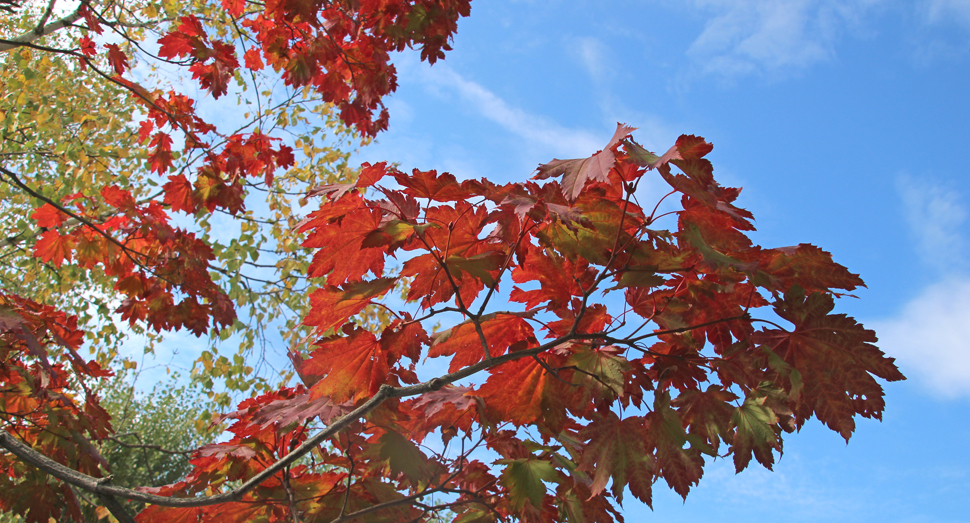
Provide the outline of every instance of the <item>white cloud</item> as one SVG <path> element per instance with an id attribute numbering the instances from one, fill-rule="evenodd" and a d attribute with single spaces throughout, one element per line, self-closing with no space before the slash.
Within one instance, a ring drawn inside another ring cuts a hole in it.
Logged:
<path id="1" fill-rule="evenodd" d="M 953 277 L 931 286 L 905 306 L 899 314 L 886 320 L 867 322 L 880 336 L 880 348 L 891 357 L 895 357 L 901 370 L 934 394 L 945 398 L 970 397 L 970 340 L 966 333 L 966 326 L 970 324 L 970 277 Z"/>
<path id="2" fill-rule="evenodd" d="M 968 211 L 962 202 L 959 194 L 928 182 L 924 179 L 919 179 L 906 175 L 900 175 L 896 181 L 896 188 L 903 201 L 906 221 L 917 243 L 917 251 L 923 263 L 946 274 L 957 272 L 966 267 L 967 244 L 963 234 L 968 216 Z"/>
<path id="3" fill-rule="evenodd" d="M 536 145 L 540 145 L 559 155 L 575 157 L 591 154 L 603 147 L 610 138 L 606 135 L 599 135 L 583 130 L 569 129 L 547 119 L 510 105 L 494 93 L 480 84 L 466 79 L 446 65 L 440 64 L 424 69 L 420 78 L 422 82 L 439 90 L 446 90 L 456 93 L 462 101 L 485 118 L 499 125 L 507 131 Z"/>
<path id="4" fill-rule="evenodd" d="M 970 278 L 967 274 L 965 223 L 969 215 L 960 194 L 923 179 L 901 174 L 896 181 L 896 188 L 902 200 L 904 215 L 915 241 L 915 248 L 923 265 L 937 270 L 941 279 L 904 305 L 901 311 L 891 317 L 865 323 L 875 329 L 880 339 L 880 348 L 891 357 L 896 357 L 903 373 L 909 375 L 934 395 L 947 398 L 970 397 L 970 338 L 966 337 L 965 327 L 970 324 Z"/>
<path id="5" fill-rule="evenodd" d="M 612 74 L 607 57 L 606 47 L 599 39 L 589 37 L 575 39 L 576 51 L 582 65 L 587 73 L 595 83 L 599 83 Z"/>
<path id="6" fill-rule="evenodd" d="M 687 54 L 700 64 L 703 72 L 731 77 L 754 73 L 772 73 L 789 70 L 797 70 L 834 57 L 834 46 L 841 34 L 848 29 L 856 29 L 862 16 L 879 0 L 694 0 L 694 6 L 713 14 L 702 33 L 689 47 Z"/>

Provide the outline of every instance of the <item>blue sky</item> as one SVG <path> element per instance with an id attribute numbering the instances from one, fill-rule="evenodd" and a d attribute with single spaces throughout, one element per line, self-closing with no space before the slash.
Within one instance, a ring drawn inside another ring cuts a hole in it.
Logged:
<path id="1" fill-rule="evenodd" d="M 453 52 L 430 69 L 412 54 L 399 58 L 400 89 L 389 101 L 391 125 L 357 160 L 400 162 L 403 168 L 444 169 L 461 178 L 486 178 L 501 182 L 525 180 L 540 162 L 590 155 L 608 141 L 618 120 L 640 128 L 633 136 L 653 150 L 666 150 L 680 133 L 699 134 L 714 143 L 715 176 L 725 185 L 745 187 L 739 203 L 757 217 L 756 242 L 773 247 L 809 242 L 832 252 L 836 260 L 862 275 L 869 287 L 838 306 L 878 332 L 882 349 L 895 358 L 910 381 L 886 385 L 888 405 L 883 423 L 863 420 L 850 443 L 814 422 L 786 440 L 785 453 L 772 473 L 755 467 L 737 476 L 729 462 L 713 463 L 687 501 L 658 484 L 653 513 L 628 496 L 626 520 L 691 521 L 709 518 L 783 518 L 787 520 L 955 522 L 970 521 L 966 501 L 970 496 L 970 344 L 961 328 L 970 322 L 970 173 L 965 158 L 970 151 L 970 0 L 711 0 L 586 2 L 553 0 L 489 2 L 478 0 L 460 25 Z M 660 182 L 647 189 L 662 191 Z"/>

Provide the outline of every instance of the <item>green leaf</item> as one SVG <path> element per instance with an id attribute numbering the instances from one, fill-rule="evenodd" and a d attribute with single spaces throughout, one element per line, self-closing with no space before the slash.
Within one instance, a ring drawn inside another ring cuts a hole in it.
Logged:
<path id="1" fill-rule="evenodd" d="M 509 502 L 514 511 L 520 511 L 528 501 L 535 508 L 541 507 L 543 497 L 548 493 L 543 481 L 552 482 L 556 480 L 556 471 L 550 462 L 532 456 L 522 459 L 503 459 L 495 462 L 506 466 L 499 480 L 509 491 Z"/>
<path id="2" fill-rule="evenodd" d="M 773 450 L 781 451 L 781 442 L 774 428 L 779 420 L 772 409 L 765 405 L 767 396 L 755 397 L 749 396 L 741 406 L 736 408 L 731 420 L 736 430 L 732 446 L 736 473 L 747 467 L 753 453 L 758 462 L 771 471 L 774 461 Z"/>
<path id="3" fill-rule="evenodd" d="M 423 484 L 429 480 L 434 472 L 434 468 L 427 458 L 414 443 L 398 432 L 390 431 L 380 437 L 378 443 L 378 458 L 388 464 L 392 477 L 402 474 L 414 484 Z"/>

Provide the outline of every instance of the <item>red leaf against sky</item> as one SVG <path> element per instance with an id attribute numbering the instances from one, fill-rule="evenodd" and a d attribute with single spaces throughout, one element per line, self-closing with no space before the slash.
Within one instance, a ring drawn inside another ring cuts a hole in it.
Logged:
<path id="1" fill-rule="evenodd" d="M 425 242 L 440 253 L 441 257 L 458 256 L 470 257 L 481 253 L 484 242 L 479 236 L 488 219 L 488 211 L 480 206 L 473 207 L 460 199 L 454 206 L 443 206 L 428 208 L 425 214 L 425 220 L 429 223 L 437 226 L 427 230 Z M 413 246 L 417 249 L 425 248 L 424 242 Z"/>
<path id="2" fill-rule="evenodd" d="M 339 285 L 348 281 L 360 281 L 361 277 L 368 272 L 379 275 L 383 272 L 385 252 L 379 248 L 363 248 L 362 243 L 369 233 L 378 229 L 381 221 L 380 209 L 363 206 L 361 195 L 349 194 L 344 197 L 326 204 L 308 217 L 300 229 L 309 231 L 302 246 L 311 248 L 326 246 L 315 253 L 308 272 L 310 277 L 319 277 L 326 276 L 330 285 Z M 322 223 L 333 223 L 337 226 L 316 227 Z"/>
<path id="3" fill-rule="evenodd" d="M 850 291 L 865 285 L 859 275 L 851 273 L 843 266 L 834 262 L 831 254 L 810 244 L 801 244 L 797 246 L 763 250 L 758 253 L 759 268 L 768 278 L 768 284 L 782 292 L 786 292 L 794 285 L 798 285 L 808 293 L 824 291 L 829 288 L 845 289 Z"/>
<path id="4" fill-rule="evenodd" d="M 158 40 L 160 45 L 159 52 L 159 56 L 169 59 L 180 58 L 192 54 L 196 45 L 202 42 L 197 38 L 194 38 L 180 31 L 172 31 Z"/>
<path id="5" fill-rule="evenodd" d="M 395 174 L 395 180 L 405 188 L 404 193 L 419 198 L 427 198 L 435 201 L 446 202 L 459 201 L 469 196 L 462 188 L 453 175 L 449 173 L 443 173 L 439 176 L 436 170 L 426 171 L 416 170 L 409 176 L 399 172 Z"/>
<path id="6" fill-rule="evenodd" d="M 207 60 L 204 62 L 200 61 L 193 64 L 189 68 L 193 73 L 193 78 L 198 80 L 201 87 L 210 91 L 215 99 L 227 93 L 228 83 L 239 65 L 235 55 L 235 47 L 221 41 L 213 41 L 211 50 L 207 53 L 211 58 L 211 62 Z"/>
<path id="7" fill-rule="evenodd" d="M 92 57 L 97 54 L 96 45 L 88 36 L 84 35 L 79 38 L 80 50 L 83 55 L 88 57 Z M 83 60 L 81 63 L 84 64 Z"/>
<path id="8" fill-rule="evenodd" d="M 117 44 L 106 44 L 106 48 L 108 51 L 108 56 L 109 62 L 117 75 L 121 75 L 129 68 L 127 55 L 123 52 Z"/>
<path id="9" fill-rule="evenodd" d="M 572 404 L 573 394 L 569 385 L 556 378 L 547 368 L 562 368 L 563 358 L 552 354 L 544 354 L 533 358 L 524 358 L 507 363 L 489 371 L 490 375 L 487 381 L 474 393 L 483 399 L 487 411 L 492 419 L 508 421 L 517 426 L 535 424 L 544 428 L 550 433 L 556 433 L 563 428 L 566 418 L 566 407 Z"/>
<path id="10" fill-rule="evenodd" d="M 172 139 L 168 134 L 161 132 L 157 132 L 153 136 L 149 144 L 149 148 L 151 152 L 150 162 L 152 171 L 161 174 L 171 168 L 172 162 L 172 154 L 171 149 Z"/>
<path id="11" fill-rule="evenodd" d="M 262 70 L 265 66 L 258 48 L 248 48 L 244 54 L 244 63 L 246 68 L 256 71 Z"/>
<path id="12" fill-rule="evenodd" d="M 84 19 L 88 29 L 99 35 L 103 33 L 103 29 L 100 24 L 97 17 L 87 5 L 83 4 L 78 7 L 78 11 Z"/>
<path id="13" fill-rule="evenodd" d="M 584 290 L 591 285 L 597 273 L 584 259 L 577 259 L 575 263 L 559 256 L 554 252 L 547 252 L 537 247 L 530 247 L 526 255 L 527 263 L 516 266 L 512 273 L 512 279 L 517 283 L 538 282 L 539 289 L 525 290 L 514 287 L 510 295 L 512 301 L 524 303 L 526 308 L 531 309 L 548 300 L 547 309 L 556 310 L 565 307 L 573 297 L 582 296 Z"/>
<path id="14" fill-rule="evenodd" d="M 423 346 L 432 343 L 421 323 L 412 320 L 409 314 L 405 314 L 404 320 L 396 320 L 383 330 L 380 338 L 383 349 L 388 355 L 390 364 L 396 363 L 401 358 L 405 356 L 415 362 L 419 361 Z"/>
<path id="15" fill-rule="evenodd" d="M 223 7 L 231 16 L 236 17 L 240 17 L 243 13 L 246 6 L 246 0 L 220 0 Z"/>
<path id="16" fill-rule="evenodd" d="M 376 164 L 371 164 L 366 162 L 361 165 L 361 169 L 356 182 L 356 187 L 360 188 L 373 186 L 376 183 L 389 173 L 387 165 L 387 162 L 380 162 Z"/>
<path id="17" fill-rule="evenodd" d="M 550 162 L 539 166 L 535 179 L 544 179 L 562 175 L 562 186 L 565 197 L 570 201 L 575 201 L 585 187 L 587 181 L 609 182 L 608 173 L 615 163 L 615 156 L 613 149 L 636 128 L 618 123 L 614 135 L 604 149 L 587 158 L 564 160 L 555 159 Z"/>
<path id="18" fill-rule="evenodd" d="M 105 201 L 107 203 L 118 210 L 124 212 L 136 212 L 136 201 L 129 191 L 121 189 L 118 186 L 110 185 L 105 187 L 101 190 L 101 194 Z"/>
<path id="19" fill-rule="evenodd" d="M 816 293 L 806 296 L 796 287 L 775 303 L 775 311 L 781 317 L 795 325 L 793 333 L 774 329 L 766 329 L 755 334 L 753 341 L 768 347 L 799 373 L 804 386 L 792 403 L 796 423 L 799 427 L 813 415 L 848 440 L 855 428 L 854 416 L 880 419 L 884 407 L 883 390 L 873 375 L 891 382 L 905 379 L 895 365 L 893 358 L 887 358 L 874 344 L 877 340 L 875 334 L 844 314 L 830 314 L 834 307 L 832 296 Z"/>
<path id="20" fill-rule="evenodd" d="M 589 424 L 581 430 L 579 435 L 587 444 L 579 462 L 580 469 L 592 476 L 592 482 L 589 487 L 593 497 L 600 494 L 605 488 L 610 479 L 612 479 L 611 491 L 618 501 L 622 501 L 624 489 L 628 486 L 635 497 L 652 507 L 653 459 L 646 445 L 644 421 L 641 417 L 629 417 L 621 420 L 613 411 L 608 411 L 602 416 L 596 415 Z"/>
<path id="21" fill-rule="evenodd" d="M 169 181 L 163 185 L 164 195 L 163 201 L 171 207 L 175 211 L 181 211 L 192 214 L 197 210 L 199 203 L 195 197 L 193 186 L 185 176 L 181 174 L 168 176 Z"/>

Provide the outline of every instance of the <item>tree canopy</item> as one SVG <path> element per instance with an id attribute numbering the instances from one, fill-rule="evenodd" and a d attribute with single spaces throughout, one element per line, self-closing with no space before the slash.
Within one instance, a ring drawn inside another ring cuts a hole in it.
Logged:
<path id="1" fill-rule="evenodd" d="M 880 419 L 885 406 L 880 382 L 904 379 L 895 364 L 875 346 L 876 334 L 835 309 L 835 301 L 864 282 L 813 244 L 768 249 L 752 243 L 753 215 L 737 204 L 741 190 L 716 183 L 707 140 L 685 134 L 660 155 L 633 140 L 634 128 L 620 123 L 601 149 L 583 158 L 549 161 L 518 183 L 499 184 L 383 162 L 350 169 L 346 151 L 389 126 L 382 100 L 398 85 L 391 53 L 415 47 L 430 64 L 444 57 L 460 17 L 470 14 L 469 0 L 144 2 L 66 3 L 16 5 L 1 34 L 0 236 L 0 424 L 0 508 L 34 522 L 83 519 L 84 504 L 96 500 L 99 515 L 122 521 L 498 521 L 614 521 L 626 493 L 649 505 L 660 479 L 685 499 L 712 459 L 730 457 L 739 472 L 754 460 L 770 470 L 786 435 L 815 418 L 848 440 L 859 416 Z M 136 335 L 147 335 L 149 352 L 163 335 L 182 330 L 215 340 L 238 340 L 239 350 L 227 357 L 214 346 L 196 361 L 195 375 L 208 391 L 213 424 L 227 430 L 191 452 L 187 468 L 160 468 L 156 477 L 114 469 L 130 421 L 113 409 L 104 385 L 119 367 L 118 348 Z M 291 371 L 262 372 L 258 350 L 270 325 L 284 333 Z M 672 190 L 657 201 L 640 201 L 645 177 L 660 177 Z M 448 371 L 429 377 L 423 362 L 438 359 Z"/>

